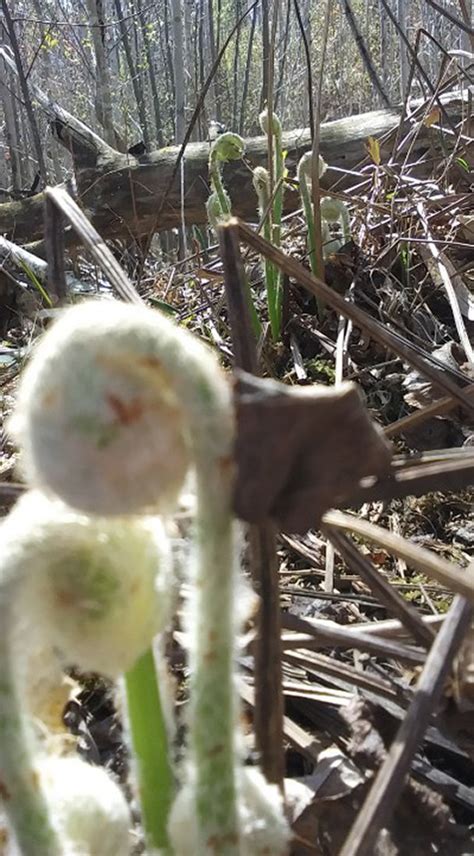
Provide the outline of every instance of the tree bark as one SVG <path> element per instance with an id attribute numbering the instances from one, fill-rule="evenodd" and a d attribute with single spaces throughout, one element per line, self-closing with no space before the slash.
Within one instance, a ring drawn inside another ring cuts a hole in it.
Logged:
<path id="1" fill-rule="evenodd" d="M 0 99 L 3 107 L 3 111 L 5 122 L 5 138 L 8 155 L 8 160 L 11 172 L 11 179 L 12 183 L 11 190 L 13 196 L 18 195 L 22 185 L 20 151 L 16 125 L 15 122 L 15 107 L 13 91 L 12 92 L 13 80 L 12 75 L 8 74 L 8 70 L 3 68 L 3 62 L 0 66 Z"/>
<path id="2" fill-rule="evenodd" d="M 35 153 L 37 159 L 39 172 L 43 181 L 47 182 L 48 178 L 48 174 L 44 157 L 39 130 L 31 100 L 28 84 L 23 67 L 20 50 L 13 22 L 8 5 L 6 0 L 1 0 L 1 6 L 5 22 L 5 27 L 8 33 L 17 71 L 20 87 L 22 94 L 24 105 L 27 115 Z"/>
<path id="3" fill-rule="evenodd" d="M 117 16 L 119 29 L 128 67 L 139 119 L 143 140 L 146 145 L 150 142 L 150 136 L 146 111 L 146 101 L 143 90 L 141 76 L 133 57 L 129 37 L 128 30 L 124 18 L 124 12 L 122 6 L 121 0 L 115 0 L 115 8 Z"/>
<path id="4" fill-rule="evenodd" d="M 186 129 L 185 104 L 184 54 L 183 8 L 182 0 L 171 0 L 171 5 L 173 17 L 173 56 L 175 87 L 175 143 L 179 144 L 183 141 Z"/>
<path id="5" fill-rule="evenodd" d="M 138 236 L 177 227 L 181 221 L 180 184 L 179 169 L 166 199 L 164 195 L 175 168 L 178 147 L 169 147 L 137 158 L 114 151 L 91 132 L 86 137 L 83 125 L 75 119 L 71 127 L 56 118 L 55 129 L 61 142 L 73 153 L 79 200 L 94 226 L 105 238 Z M 366 156 L 365 144 L 369 136 L 380 137 L 398 129 L 400 114 L 396 111 L 381 110 L 327 123 L 321 126 L 320 151 L 330 166 L 346 170 L 354 169 Z M 186 148 L 184 164 L 185 182 L 184 214 L 187 225 L 207 222 L 205 206 L 208 195 L 209 143 L 191 143 Z M 0 233 L 14 236 L 15 242 L 40 239 L 43 233 L 42 214 L 42 194 L 29 199 L 0 205 Z M 240 160 L 226 165 L 224 172 L 226 185 L 230 193 L 234 214 L 257 222 L 257 200 L 252 185 L 252 174 L 247 165 Z M 288 152 L 287 164 L 290 177 L 295 175 L 297 162 L 303 153 L 311 149 L 310 132 L 306 129 L 283 134 L 283 148 Z M 267 141 L 265 136 L 246 140 L 246 160 L 253 165 L 266 165 Z M 422 125 L 419 129 L 411 155 L 412 162 L 426 152 L 432 141 L 437 142 L 439 131 Z M 330 168 L 320 183 L 328 189 L 336 178 L 338 190 L 354 182 L 354 177 L 334 173 Z M 462 116 L 463 104 L 461 100 L 452 98 L 445 106 L 454 122 Z M 299 207 L 299 195 L 289 188 L 285 194 L 285 211 L 289 212 Z M 391 153 L 391 143 L 381 145 L 382 163 Z M 428 171 L 434 165 L 427 157 Z"/>
<path id="6" fill-rule="evenodd" d="M 88 10 L 91 29 L 95 63 L 96 90 L 95 95 L 95 110 L 97 118 L 104 132 L 106 140 L 110 145 L 124 148 L 114 125 L 113 116 L 112 93 L 109 69 L 106 57 L 105 44 L 105 34 L 103 0 L 86 0 L 86 5 Z"/>
<path id="7" fill-rule="evenodd" d="M 137 5 L 140 25 L 147 63 L 147 68 L 152 95 L 155 126 L 155 134 L 158 145 L 162 146 L 164 142 L 163 138 L 162 121 L 159 92 L 155 70 L 154 49 L 150 35 L 144 12 L 142 0 L 138 0 Z"/>
<path id="8" fill-rule="evenodd" d="M 400 94 L 402 102 L 405 99 L 407 92 L 409 73 L 409 59 L 405 42 L 403 37 L 407 35 L 407 8 L 405 0 L 397 0 L 397 11 L 398 23 L 400 28 L 399 39 L 400 69 Z"/>

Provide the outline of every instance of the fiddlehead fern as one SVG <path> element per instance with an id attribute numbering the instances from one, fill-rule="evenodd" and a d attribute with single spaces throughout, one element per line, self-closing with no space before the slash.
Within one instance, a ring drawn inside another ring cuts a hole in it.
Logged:
<path id="1" fill-rule="evenodd" d="M 130 822 L 124 797 L 103 771 L 94 771 L 78 759 L 48 759 L 35 739 L 22 684 L 22 661 L 28 657 L 28 623 L 34 625 L 35 641 L 44 640 L 43 651 L 52 656 L 53 647 L 59 649 L 67 662 L 113 676 L 132 666 L 170 617 L 169 577 L 161 533 L 144 519 L 93 519 L 76 513 L 58 500 L 50 501 L 37 491 L 23 497 L 1 527 L 2 551 L 0 562 L 0 610 L 2 621 L 0 639 L 0 770 L 5 804 L 22 853 L 27 856 L 52 856 L 79 852 L 90 855 L 99 852 L 93 844 L 85 845 L 100 833 L 103 854 L 127 853 L 125 832 Z M 114 846 L 117 835 L 125 840 L 120 851 Z M 50 662 L 37 664 L 49 677 Z M 61 781 L 61 777 L 74 773 L 74 779 Z M 110 808 L 110 829 L 105 819 Z M 165 567 L 159 568 L 164 556 Z"/>
<path id="2" fill-rule="evenodd" d="M 237 704 L 234 683 L 235 637 L 235 549 L 232 520 L 233 456 L 234 429 L 231 390 L 210 351 L 162 315 L 141 307 L 103 301 L 68 310 L 39 347 L 23 382 L 13 426 L 26 452 L 25 466 L 30 478 L 46 490 L 57 492 L 72 504 L 95 514 L 134 513 L 168 504 L 179 489 L 189 459 L 195 467 L 198 499 L 196 518 L 197 555 L 191 571 L 193 601 L 190 619 L 190 717 L 187 779 L 173 812 L 172 839 L 178 854 L 183 829 L 196 828 L 191 852 L 202 854 L 264 853 L 262 838 L 274 841 L 275 827 L 282 831 L 275 854 L 285 852 L 287 835 L 278 792 L 269 787 L 269 800 L 262 779 L 263 803 L 252 806 L 247 797 L 249 776 L 240 758 Z M 183 801 L 191 806 L 191 816 L 182 815 Z M 137 460 L 124 461 L 124 450 Z"/>
<path id="3" fill-rule="evenodd" d="M 209 173 L 212 189 L 215 196 L 211 207 L 213 213 L 217 212 L 217 204 L 219 205 L 220 211 L 219 220 L 223 217 L 231 215 L 231 205 L 230 198 L 224 186 L 222 176 L 222 167 L 224 163 L 235 160 L 239 160 L 242 156 L 244 152 L 245 146 L 243 138 L 236 134 L 228 132 L 218 136 L 211 146 L 209 158 Z"/>

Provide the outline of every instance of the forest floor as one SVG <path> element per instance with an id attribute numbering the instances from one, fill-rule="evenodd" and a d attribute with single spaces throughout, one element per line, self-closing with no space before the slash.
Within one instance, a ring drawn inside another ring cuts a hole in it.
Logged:
<path id="1" fill-rule="evenodd" d="M 386 598 L 330 547 L 326 535 L 314 528 L 303 535 L 279 534 L 277 544 L 283 631 L 283 689 L 285 701 L 285 775 L 299 786 L 288 785 L 295 837 L 292 854 L 338 854 L 371 785 L 375 771 L 386 760 L 389 746 L 415 699 L 417 683 L 427 662 L 426 637 L 414 638 Z M 406 165 L 396 174 L 374 164 L 362 177 L 366 184 L 345 194 L 352 216 L 352 240 L 326 261 L 326 282 L 369 315 L 398 332 L 462 388 L 474 381 L 472 346 L 474 327 L 474 215 L 469 168 L 459 159 L 438 160 L 436 176 L 420 181 Z M 372 853 L 474 854 L 474 638 L 469 631 L 450 678 L 443 683 L 440 702 L 434 696 L 424 736 L 411 750 L 411 774 L 405 785 L 397 784 L 392 801 L 399 799 L 388 828 Z M 402 359 L 327 307 L 320 319 L 315 299 L 292 280 L 286 282 L 282 341 L 272 345 L 268 331 L 258 348 L 262 374 L 291 386 L 332 385 L 341 377 L 354 381 L 363 392 L 370 416 L 383 430 L 439 399 L 440 390 Z M 195 231 L 184 261 L 171 261 L 150 252 L 138 288 L 141 296 L 213 345 L 230 371 L 232 364 L 232 340 L 225 303 L 222 266 L 216 245 L 207 247 L 208 234 Z M 435 490 L 419 495 L 365 502 L 356 508 L 358 517 L 458 567 L 467 568 L 474 554 L 474 492 L 467 481 L 452 491 L 440 473 Z M 30 344 L 56 313 L 48 309 L 23 272 L 7 261 L 0 273 L 1 326 L 0 377 L 4 418 L 11 411 L 17 378 Z M 122 775 L 127 764 L 111 693 L 100 681 L 79 676 L 65 715 L 68 726 L 79 738 L 79 748 L 92 762 L 106 764 Z M 383 542 L 376 544 L 359 535 L 353 537 L 360 556 L 414 609 L 422 628 L 439 628 L 453 603 L 453 592 Z M 387 432 L 400 459 L 446 464 L 474 447 L 474 418 L 457 406 Z M 5 513 L 16 493 L 8 486 L 19 481 L 16 453 L 4 432 L 0 459 L 1 503 Z M 283 251 L 307 264 L 304 220 L 299 213 L 286 220 Z M 244 255 L 255 305 L 266 330 L 267 314 L 260 259 L 247 248 Z M 77 277 L 104 296 L 109 288 L 84 255 L 75 260 Z M 296 616 L 307 634 L 316 640 L 310 648 L 297 648 L 290 640 L 295 628 L 287 616 Z M 133 280 L 138 266 L 134 250 L 117 243 L 115 252 Z M 316 639 L 321 621 L 344 628 L 344 641 Z M 186 668 L 178 637 L 174 642 L 172 668 L 185 683 Z M 242 653 L 243 682 L 252 688 L 252 657 Z M 178 524 L 185 534 L 191 513 L 183 506 Z M 249 759 L 255 754 L 249 726 Z"/>

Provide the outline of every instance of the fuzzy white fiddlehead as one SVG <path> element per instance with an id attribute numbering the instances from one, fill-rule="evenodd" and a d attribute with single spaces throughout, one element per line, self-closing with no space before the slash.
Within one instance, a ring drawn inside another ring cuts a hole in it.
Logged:
<path id="1" fill-rule="evenodd" d="M 104 769 L 92 766 L 76 757 L 58 758 L 51 757 L 40 760 L 37 767 L 39 783 L 52 810 L 52 816 L 58 839 L 63 842 L 64 856 L 129 856 L 131 849 L 130 833 L 131 819 L 126 800 L 119 787 Z"/>
<path id="2" fill-rule="evenodd" d="M 218 136 L 211 146 L 209 158 L 209 174 L 213 191 L 211 195 L 212 203 L 208 203 L 208 215 L 212 225 L 231 213 L 231 203 L 229 195 L 225 189 L 222 177 L 222 166 L 229 161 L 238 160 L 243 156 L 245 145 L 243 138 L 236 134 L 228 132 Z"/>
<path id="3" fill-rule="evenodd" d="M 337 250 L 351 238 L 349 210 L 345 202 L 334 198 L 325 196 L 320 201 L 321 229 L 323 249 L 323 254 L 325 258 Z M 311 179 L 312 157 L 311 152 L 306 152 L 299 161 L 297 173 L 303 205 L 308 226 L 308 239 L 311 244 L 311 225 L 313 221 L 313 216 L 311 202 Z M 342 234 L 342 240 L 331 240 L 329 223 L 334 223 L 340 226 Z M 319 155 L 319 179 L 323 176 L 327 169 L 327 165 L 323 158 Z M 314 254 L 314 250 L 310 245 L 310 253 Z"/>
<path id="4" fill-rule="evenodd" d="M 344 201 L 330 197 L 324 197 L 321 201 L 321 218 L 327 223 L 335 223 L 340 227 L 341 233 L 341 239 L 331 241 L 331 243 L 326 245 L 325 249 L 326 255 L 335 252 L 347 243 L 351 239 L 350 216 L 348 206 Z"/>
<path id="5" fill-rule="evenodd" d="M 7 525 L 8 549 L 0 566 L 3 573 L 16 578 L 18 621 L 24 615 L 47 634 L 49 640 L 61 653 L 66 663 L 113 678 L 127 671 L 147 648 L 155 635 L 164 629 L 171 616 L 173 582 L 168 545 L 161 522 L 155 518 L 91 518 L 73 511 L 58 500 L 47 500 L 40 492 L 31 492 L 20 500 Z"/>
<path id="6" fill-rule="evenodd" d="M 230 387 L 210 351 L 159 313 L 140 307 L 111 302 L 95 302 L 68 310 L 40 345 L 20 389 L 18 411 L 12 424 L 26 452 L 25 468 L 35 483 L 93 514 L 138 513 L 150 507 L 162 507 L 162 492 L 167 504 L 178 491 L 189 459 L 195 468 L 198 498 L 196 518 L 197 557 L 191 573 L 193 604 L 190 622 L 190 712 L 188 777 L 173 813 L 172 836 L 178 849 L 180 832 L 194 821 L 193 853 L 231 855 L 265 852 L 250 847 L 256 828 L 270 828 L 268 811 L 246 827 L 242 818 L 251 812 L 243 785 L 247 775 L 240 758 L 237 702 L 234 683 L 235 635 L 234 569 L 235 562 L 232 511 L 234 421 Z M 188 818 L 179 808 L 184 800 L 193 805 Z M 286 837 L 272 853 L 284 853 Z M 131 460 L 124 462 L 124 448 Z"/>
<path id="7" fill-rule="evenodd" d="M 60 323 L 51 328 L 23 376 L 18 395 L 17 408 L 9 426 L 23 451 L 25 472 L 30 483 L 59 496 L 75 508 L 100 515 L 133 513 L 138 510 L 162 510 L 172 507 L 182 484 L 188 463 L 183 415 L 165 367 L 151 354 L 147 325 L 139 333 L 136 323 L 128 323 L 129 310 L 121 315 L 120 333 L 113 335 L 118 304 L 90 304 L 65 313 Z M 67 340 L 68 360 L 62 361 L 62 349 Z M 107 313 L 111 321 L 102 333 Z M 96 325 L 96 315 L 101 315 L 102 324 Z M 104 336 L 109 338 L 108 347 L 104 347 Z M 131 351 L 134 361 L 131 367 Z"/>
<path id="8" fill-rule="evenodd" d="M 268 171 L 265 167 L 258 166 L 254 168 L 252 182 L 258 198 L 260 219 L 263 220 L 268 211 L 270 200 L 270 177 Z M 269 237 L 271 231 L 269 227 L 268 232 Z M 267 237 L 266 232 L 264 237 Z M 264 229 L 265 227 L 265 221 L 264 222 Z"/>
<path id="9" fill-rule="evenodd" d="M 114 676 L 128 669 L 150 644 L 152 638 L 169 621 L 170 609 L 168 554 L 159 524 L 139 519 L 91 519 L 73 511 L 58 500 L 49 500 L 36 490 L 23 497 L 1 527 L 2 553 L 0 561 L 0 609 L 2 632 L 0 636 L 0 774 L 6 806 L 23 856 L 51 856 L 76 852 L 67 834 L 67 808 L 79 818 L 78 788 L 81 781 L 91 782 L 101 778 L 83 767 L 76 769 L 80 777 L 70 784 L 56 780 L 65 766 L 51 766 L 43 783 L 44 762 L 29 719 L 22 664 L 29 654 L 29 624 L 33 625 L 35 643 L 43 643 L 44 654 L 52 656 L 53 647 L 59 649 L 66 662 Z M 85 843 L 88 815 L 91 836 L 98 816 L 106 814 L 103 801 L 100 810 L 90 788 L 88 803 L 84 796 L 84 785 L 77 835 Z M 50 793 L 53 789 L 63 793 L 61 813 Z M 113 804 L 122 806 L 121 817 L 129 815 L 120 792 Z M 86 848 L 84 843 L 77 852 L 88 856 L 100 852 L 94 847 Z M 103 853 L 116 853 L 103 832 Z M 48 678 L 52 667 L 47 662 L 39 664 Z M 112 810 L 110 830 L 114 841 L 116 829 Z M 108 793 L 111 798 L 117 789 L 111 782 Z M 99 780 L 95 794 L 102 794 Z"/>

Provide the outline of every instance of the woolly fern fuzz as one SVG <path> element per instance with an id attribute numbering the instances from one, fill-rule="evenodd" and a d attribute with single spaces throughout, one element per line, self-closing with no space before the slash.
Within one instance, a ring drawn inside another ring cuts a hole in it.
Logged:
<path id="1" fill-rule="evenodd" d="M 91 518 L 73 511 L 58 500 L 49 500 L 36 490 L 22 498 L 3 526 L 2 536 L 5 553 L 0 567 L 3 578 L 17 576 L 19 597 L 16 606 L 19 615 L 28 615 L 30 620 L 43 627 L 52 643 L 59 649 L 67 661 L 84 669 L 114 676 L 128 669 L 149 645 L 154 635 L 164 628 L 170 616 L 172 584 L 169 551 L 161 523 L 153 518 Z"/>
<path id="2" fill-rule="evenodd" d="M 241 856 L 283 856 L 288 852 L 290 832 L 285 818 L 281 793 L 275 785 L 268 784 L 262 774 L 256 768 L 242 767 L 237 771 L 237 805 L 239 838 L 238 842 L 228 842 L 229 852 L 231 847 L 235 846 L 235 851 Z M 170 835 L 176 856 L 188 856 L 196 851 L 196 842 L 198 838 L 197 818 L 195 808 L 195 786 L 192 774 L 188 782 L 179 793 L 172 810 L 170 821 Z M 211 843 L 205 853 L 214 853 Z M 221 844 L 220 854 L 224 852 L 226 844 Z"/>
<path id="3" fill-rule="evenodd" d="M 46 333 L 24 374 L 20 385 L 15 416 L 11 421 L 11 430 L 23 449 L 26 474 L 33 484 L 55 493 L 75 508 L 99 514 L 133 513 L 145 509 L 166 508 L 173 504 L 181 487 L 188 464 L 186 433 L 182 414 L 166 367 L 156 354 L 156 338 L 169 339 L 170 323 L 162 324 L 160 315 L 144 308 L 112 302 L 105 304 L 93 302 L 65 311 L 60 320 Z"/>
<path id="4" fill-rule="evenodd" d="M 51 758 L 40 760 L 37 770 L 40 784 L 44 791 L 48 802 L 54 809 L 53 817 L 57 833 L 64 845 L 64 853 L 68 856 L 130 856 L 130 834 L 131 818 L 125 798 L 119 787 L 104 769 L 92 766 L 75 757 L 61 758 Z"/>

